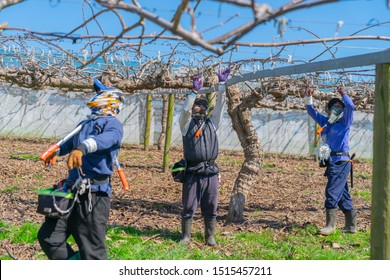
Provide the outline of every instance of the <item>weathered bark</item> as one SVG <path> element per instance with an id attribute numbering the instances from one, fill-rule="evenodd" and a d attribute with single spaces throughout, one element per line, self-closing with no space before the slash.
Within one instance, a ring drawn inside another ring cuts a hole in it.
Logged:
<path id="1" fill-rule="evenodd" d="M 163 100 L 162 114 L 161 121 L 161 133 L 158 140 L 157 147 L 158 145 L 158 150 L 162 150 L 166 134 L 167 117 L 168 107 L 168 96 L 167 94 L 163 94 L 162 96 Z"/>
<path id="2" fill-rule="evenodd" d="M 217 93 L 218 92 L 214 92 L 206 94 L 206 98 L 209 103 L 209 110 L 208 114 L 211 115 L 216 103 Z"/>
<path id="3" fill-rule="evenodd" d="M 169 94 L 168 103 L 167 123 L 166 130 L 165 144 L 164 148 L 163 167 L 163 171 L 164 173 L 168 171 L 170 160 L 170 153 L 171 141 L 173 120 L 174 108 L 175 98 L 174 94 Z"/>
<path id="4" fill-rule="evenodd" d="M 236 132 L 244 152 L 245 159 L 234 185 L 230 201 L 228 216 L 227 218 L 228 222 L 241 222 L 244 218 L 243 213 L 248 194 L 257 178 L 263 162 L 263 150 L 255 130 L 252 123 L 251 114 L 252 114 L 251 110 L 261 98 L 259 95 L 253 93 L 241 99 L 241 92 L 239 88 L 234 86 L 228 88 L 227 95 L 228 112 L 232 121 L 232 127 Z"/>
<path id="5" fill-rule="evenodd" d="M 390 180 L 389 176 L 390 172 L 390 124 L 389 120 L 390 108 L 390 64 L 383 64 L 381 65 L 376 65 L 376 96 L 375 101 L 374 124 L 373 151 L 373 170 L 372 193 L 371 231 L 371 247 L 370 258 L 377 260 L 390 260 Z"/>
<path id="6" fill-rule="evenodd" d="M 146 98 L 146 119 L 145 123 L 144 142 L 144 150 L 147 151 L 149 150 L 150 140 L 151 121 L 152 117 L 152 95 L 150 94 L 148 94 Z"/>

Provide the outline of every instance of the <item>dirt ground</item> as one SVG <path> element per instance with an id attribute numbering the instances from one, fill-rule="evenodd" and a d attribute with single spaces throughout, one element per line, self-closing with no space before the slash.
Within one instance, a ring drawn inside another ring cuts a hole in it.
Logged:
<path id="1" fill-rule="evenodd" d="M 324 190 L 327 178 L 323 176 L 324 171 L 312 157 L 299 157 L 288 155 L 266 154 L 264 161 L 264 166 L 248 198 L 245 209 L 245 221 L 238 224 L 225 223 L 231 191 L 243 160 L 242 152 L 221 151 L 217 161 L 221 171 L 221 178 L 218 216 L 217 234 L 246 231 L 257 232 L 266 229 L 278 231 L 294 226 L 302 227 L 307 224 L 324 225 Z M 162 173 L 162 164 L 163 152 L 153 147 L 146 153 L 141 146 L 132 146 L 124 145 L 120 154 L 120 160 L 130 185 L 130 191 L 124 192 L 116 172 L 113 178 L 113 191 L 109 226 L 131 227 L 145 231 L 156 229 L 178 232 L 180 223 L 181 199 L 181 184 L 173 182 L 170 173 Z M 45 218 L 36 212 L 37 204 L 37 190 L 51 187 L 56 182 L 66 177 L 66 157 L 61 158 L 51 171 L 35 158 L 56 140 L 27 139 L 0 137 L 0 221 L 15 225 L 19 225 L 27 221 L 40 224 Z M 359 212 L 358 221 L 359 230 L 366 231 L 370 229 L 371 202 L 361 194 L 371 194 L 371 185 L 372 163 L 356 159 L 354 167 L 354 186 L 351 191 L 354 203 Z M 34 259 L 35 252 L 40 249 L 38 243 L 22 245 L 12 243 L 8 240 L 2 240 L 0 248 L 0 255 L 9 254 L 19 259 Z M 203 226 L 199 209 L 194 222 L 195 230 L 201 230 Z M 172 163 L 181 158 L 182 150 L 173 150 L 170 155 Z M 340 228 L 343 224 L 343 216 L 340 210 L 338 222 Z"/>

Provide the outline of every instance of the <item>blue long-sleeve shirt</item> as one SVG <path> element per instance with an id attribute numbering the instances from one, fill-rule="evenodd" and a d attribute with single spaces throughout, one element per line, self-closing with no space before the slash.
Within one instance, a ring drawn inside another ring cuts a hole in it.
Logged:
<path id="1" fill-rule="evenodd" d="M 80 145 L 85 145 L 86 154 L 82 158 L 82 170 L 86 178 L 101 180 L 105 179 L 113 173 L 114 167 L 114 160 L 118 155 L 123 136 L 123 128 L 121 123 L 115 116 L 103 116 L 85 121 L 80 132 L 61 145 L 59 155 L 62 156 L 67 154 Z M 94 184 L 91 186 L 93 190 L 106 192 L 109 196 L 111 193 L 111 183 L 106 183 L 102 184 Z M 68 180 L 75 182 L 79 176 L 77 169 L 75 168 L 69 171 Z"/>
<path id="2" fill-rule="evenodd" d="M 320 136 L 326 136 L 326 142 L 329 146 L 332 152 L 345 152 L 349 153 L 349 139 L 350 127 L 353 121 L 353 117 L 354 105 L 351 99 L 347 94 L 343 94 L 342 99 L 345 105 L 342 118 L 335 123 L 331 124 L 327 123 L 329 118 L 321 114 L 315 110 L 313 105 L 306 105 L 307 112 L 313 119 L 316 122 L 322 127 L 326 125 L 326 126 Z M 336 162 L 340 160 L 349 160 L 348 156 L 332 156 L 331 158 L 332 162 Z"/>

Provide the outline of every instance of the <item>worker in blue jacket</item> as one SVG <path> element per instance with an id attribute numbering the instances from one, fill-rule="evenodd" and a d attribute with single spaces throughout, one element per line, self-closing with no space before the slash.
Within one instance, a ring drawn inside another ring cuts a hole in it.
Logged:
<path id="1" fill-rule="evenodd" d="M 314 109 L 312 95 L 314 90 L 309 87 L 306 92 L 306 108 L 308 113 L 321 127 L 321 137 L 330 148 L 326 174 L 328 181 L 325 190 L 326 227 L 320 229 L 319 233 L 323 235 L 328 235 L 336 229 L 336 225 L 338 208 L 340 208 L 345 216 L 345 222 L 344 231 L 350 233 L 356 233 L 356 220 L 357 212 L 353 205 L 348 186 L 347 180 L 351 170 L 351 160 L 349 154 L 349 139 L 350 127 L 353 121 L 354 104 L 351 99 L 346 93 L 344 87 L 338 88 L 338 92 L 341 96 L 341 99 L 337 98 L 333 98 L 327 103 L 328 116 L 322 115 Z"/>
<path id="2" fill-rule="evenodd" d="M 57 219 L 46 218 L 38 233 L 38 240 L 43 250 L 49 259 L 61 260 L 72 259 L 98 260 L 108 259 L 105 243 L 106 229 L 110 207 L 110 195 L 112 190 L 111 179 L 115 160 L 119 152 L 123 136 L 123 128 L 121 123 L 116 117 L 122 107 L 124 99 L 121 93 L 116 88 L 107 88 L 96 79 L 94 86 L 97 93 L 86 105 L 91 109 L 91 114 L 82 123 L 81 131 L 60 146 L 58 153 L 47 159 L 46 164 L 54 162 L 57 155 L 62 156 L 70 153 L 67 164 L 70 171 L 66 182 L 69 190 L 81 177 L 86 188 L 83 193 L 78 195 L 78 200 L 68 216 Z M 75 252 L 67 242 L 69 235 L 73 236 L 78 246 L 79 251 Z"/>

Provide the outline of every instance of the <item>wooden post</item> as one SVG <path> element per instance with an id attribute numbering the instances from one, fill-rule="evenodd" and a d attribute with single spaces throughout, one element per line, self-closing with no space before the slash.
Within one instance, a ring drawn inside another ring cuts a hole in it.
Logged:
<path id="1" fill-rule="evenodd" d="M 174 106 L 175 98 L 174 94 L 169 94 L 168 107 L 168 112 L 166 130 L 165 144 L 164 149 L 163 168 L 163 172 L 167 172 L 169 168 L 170 157 L 169 155 L 171 142 L 172 132 L 173 119 L 174 111 Z"/>
<path id="2" fill-rule="evenodd" d="M 320 135 L 317 134 L 317 130 L 320 129 L 320 125 L 316 122 L 315 123 L 314 139 L 314 148 L 316 148 L 319 144 Z"/>
<path id="3" fill-rule="evenodd" d="M 308 138 L 309 150 L 309 154 L 310 156 L 314 155 L 314 150 L 318 143 L 317 142 L 316 133 L 315 133 L 317 125 L 315 121 L 307 114 L 308 122 Z"/>
<path id="4" fill-rule="evenodd" d="M 144 142 L 144 150 L 147 151 L 149 150 L 150 136 L 151 125 L 152 113 L 152 95 L 150 94 L 148 94 L 146 100 L 146 118 L 145 123 Z"/>
<path id="5" fill-rule="evenodd" d="M 166 127 L 167 118 L 168 106 L 168 97 L 170 97 L 166 94 L 162 94 L 163 105 L 162 109 L 161 122 L 161 133 L 158 139 L 157 145 L 159 150 L 161 151 L 163 149 L 164 141 L 165 143 Z"/>
<path id="6" fill-rule="evenodd" d="M 372 197 L 371 226 L 371 259 L 380 260 L 390 260 L 390 167 L 390 64 L 378 64 L 376 67 L 375 102 L 374 119 L 373 125 L 374 129 L 373 142 L 373 174 Z"/>

